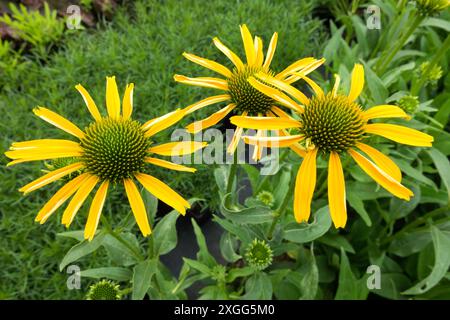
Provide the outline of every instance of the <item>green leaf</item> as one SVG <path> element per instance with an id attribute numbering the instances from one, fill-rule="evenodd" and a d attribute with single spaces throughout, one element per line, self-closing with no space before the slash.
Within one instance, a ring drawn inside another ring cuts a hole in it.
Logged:
<path id="1" fill-rule="evenodd" d="M 85 240 L 77 244 L 70 249 L 64 257 L 61 262 L 59 268 L 61 272 L 68 264 L 69 264 L 93 252 L 99 248 L 102 244 L 105 238 L 105 233 L 101 232 L 96 235 L 92 241 Z"/>
<path id="2" fill-rule="evenodd" d="M 231 194 L 226 194 L 222 200 L 221 209 L 222 214 L 227 218 L 232 221 L 241 224 L 259 224 L 272 221 L 274 216 L 273 217 L 273 212 L 270 208 L 262 206 L 258 206 L 249 208 L 239 208 L 231 209 L 226 207 L 227 199 Z"/>
<path id="3" fill-rule="evenodd" d="M 449 268 L 450 264 L 450 234 L 441 231 L 433 225 L 431 228 L 431 232 L 435 254 L 435 263 L 433 268 L 431 272 L 428 277 L 424 279 L 409 289 L 403 292 L 403 294 L 411 295 L 415 295 L 425 293 L 439 283 L 439 282 L 446 274 Z"/>
<path id="4" fill-rule="evenodd" d="M 132 294 L 132 300 L 141 300 L 144 298 L 147 291 L 151 285 L 151 281 L 154 275 L 158 271 L 157 264 L 158 266 L 158 261 L 154 259 L 150 260 L 146 260 L 136 265 L 133 272 L 132 285 L 133 283 Z"/>
<path id="5" fill-rule="evenodd" d="M 314 254 L 311 249 L 311 252 L 303 255 L 302 259 L 304 263 L 301 266 L 296 272 L 301 275 L 301 279 L 299 285 L 301 291 L 301 295 L 300 299 L 311 300 L 315 298 L 318 290 L 319 278 L 319 273 Z"/>
<path id="6" fill-rule="evenodd" d="M 342 248 L 347 252 L 354 254 L 356 252 L 355 251 L 353 247 L 349 241 L 343 236 L 338 234 L 332 234 L 328 233 L 319 238 L 318 241 L 327 245 L 338 249 Z"/>
<path id="7" fill-rule="evenodd" d="M 119 267 L 103 267 L 101 268 L 97 268 L 85 270 L 81 271 L 80 274 L 82 277 L 86 277 L 90 278 L 99 279 L 105 278 L 117 281 L 129 281 L 133 275 L 130 269 Z"/>
<path id="8" fill-rule="evenodd" d="M 226 281 L 228 283 L 230 283 L 234 281 L 234 280 L 238 278 L 245 277 L 249 276 L 255 272 L 255 269 L 251 267 L 244 267 L 242 268 L 234 268 L 229 270 L 227 274 Z"/>
<path id="9" fill-rule="evenodd" d="M 213 276 L 213 272 L 209 266 L 199 261 L 194 260 L 186 258 L 183 258 L 183 261 L 190 267 L 204 274 L 209 276 Z"/>
<path id="10" fill-rule="evenodd" d="M 74 239 L 80 242 L 82 242 L 84 239 L 84 231 L 82 230 L 79 230 L 75 231 L 69 231 L 58 233 L 57 232 L 57 236 L 61 237 Z"/>
<path id="11" fill-rule="evenodd" d="M 249 229 L 242 225 L 235 224 L 231 222 L 228 220 L 222 219 L 215 215 L 213 215 L 213 220 L 217 223 L 225 230 L 236 236 L 241 242 L 246 243 L 250 243 L 253 239 L 253 238 L 250 234 L 250 233 Z"/>
<path id="12" fill-rule="evenodd" d="M 409 163 L 401 159 L 396 159 L 396 162 L 403 172 L 405 172 L 408 176 L 433 188 L 437 191 L 438 189 L 435 183 L 430 179 L 423 175 L 423 173 L 418 170 L 410 165 Z"/>
<path id="13" fill-rule="evenodd" d="M 368 227 L 372 226 L 372 222 L 368 213 L 365 209 L 363 201 L 352 192 L 350 192 L 346 194 L 346 198 L 349 204 L 360 216 Z"/>
<path id="14" fill-rule="evenodd" d="M 149 218 L 150 223 L 154 223 L 156 214 L 157 213 L 158 203 L 158 198 L 157 198 L 152 194 L 145 189 L 143 189 L 141 193 L 142 193 L 142 196 L 145 206 L 147 210 L 147 214 Z"/>
<path id="15" fill-rule="evenodd" d="M 270 278 L 267 274 L 262 272 L 256 273 L 247 280 L 245 286 L 245 295 L 240 298 L 246 300 L 268 300 L 272 299 L 272 284 Z"/>
<path id="16" fill-rule="evenodd" d="M 257 190 L 258 186 L 259 179 L 260 175 L 259 171 L 255 166 L 247 164 L 242 164 L 241 166 L 246 172 L 252 188 L 253 193 Z"/>
<path id="17" fill-rule="evenodd" d="M 418 252 L 422 251 L 431 241 L 431 235 L 429 230 L 421 230 L 405 234 L 399 237 L 394 239 L 391 243 L 388 250 L 389 252 L 401 257 L 406 257 Z"/>
<path id="18" fill-rule="evenodd" d="M 102 244 L 112 261 L 113 262 L 119 265 L 125 266 L 129 266 L 134 264 L 138 262 L 138 258 L 132 253 L 128 247 L 114 237 L 109 234 L 107 234 Z M 118 235 L 131 246 L 135 252 L 141 253 L 141 249 L 138 241 L 135 235 L 129 232 L 123 232 Z"/>
<path id="19" fill-rule="evenodd" d="M 450 32 L 450 22 L 446 20 L 437 18 L 430 17 L 430 18 L 425 19 L 421 24 L 421 26 L 428 26 L 440 28 L 448 32 Z"/>
<path id="20" fill-rule="evenodd" d="M 369 292 L 367 287 L 366 278 L 357 279 L 353 273 L 351 269 L 349 261 L 344 249 L 341 247 L 341 258 L 339 278 L 339 283 L 337 291 L 335 298 L 337 300 L 362 300 L 366 299 Z"/>
<path id="21" fill-rule="evenodd" d="M 388 217 L 393 221 L 398 219 L 403 218 L 410 214 L 418 205 L 420 201 L 421 197 L 421 190 L 417 185 L 412 185 L 411 190 L 415 195 L 408 201 L 403 200 L 398 198 L 391 198 L 390 202 L 389 213 L 390 213 Z"/>
<path id="22" fill-rule="evenodd" d="M 155 255 L 163 255 L 168 253 L 176 247 L 177 243 L 177 236 L 176 223 L 179 213 L 173 210 L 162 218 L 156 225 L 154 229 L 153 235 L 154 239 L 153 243 Z"/>
<path id="23" fill-rule="evenodd" d="M 434 148 L 430 148 L 432 149 L 427 150 L 428 153 L 432 159 L 444 184 L 447 190 L 449 202 L 450 204 L 450 163 L 447 157 L 438 150 Z"/>
<path id="24" fill-rule="evenodd" d="M 385 298 L 390 299 L 398 300 L 399 299 L 404 299 L 400 292 L 401 292 L 410 286 L 411 282 L 408 277 L 403 274 L 399 273 L 385 273 L 383 272 L 380 279 L 380 289 L 371 289 L 370 292 L 371 292 Z"/>
<path id="25" fill-rule="evenodd" d="M 364 71 L 365 69 L 366 82 L 372 97 L 375 104 L 382 104 L 387 99 L 388 95 L 388 91 L 385 87 L 381 79 L 377 76 L 375 72 L 373 72 L 369 65 L 365 64 Z"/>
<path id="26" fill-rule="evenodd" d="M 217 264 L 216 260 L 215 259 L 209 252 L 206 242 L 206 240 L 200 228 L 194 219 L 191 219 L 198 246 L 199 246 L 199 250 L 197 254 L 197 259 L 203 263 L 211 267 Z"/>
<path id="27" fill-rule="evenodd" d="M 331 219 L 327 205 L 317 211 L 314 215 L 314 221 L 311 223 L 291 223 L 287 225 L 283 231 L 283 238 L 286 240 L 298 243 L 306 243 L 314 240 L 322 236 L 328 231 L 331 226 Z"/>
<path id="28" fill-rule="evenodd" d="M 242 256 L 236 253 L 237 242 L 235 238 L 228 232 L 224 232 L 221 237 L 220 240 L 220 250 L 225 260 L 232 263 L 235 262 L 241 258 L 242 258 Z"/>

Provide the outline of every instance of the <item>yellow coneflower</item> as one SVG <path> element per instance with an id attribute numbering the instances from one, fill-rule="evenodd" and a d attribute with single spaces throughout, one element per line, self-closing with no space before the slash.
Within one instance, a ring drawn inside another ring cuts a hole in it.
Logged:
<path id="1" fill-rule="evenodd" d="M 377 123 L 370 123 L 370 120 L 380 118 L 408 118 L 407 114 L 399 107 L 391 105 L 378 105 L 364 111 L 356 101 L 364 86 L 364 70 L 361 64 L 356 64 L 352 72 L 350 93 L 346 96 L 338 93 L 340 79 L 338 75 L 332 92 L 325 94 L 319 86 L 312 86 L 315 95 L 303 105 L 298 104 L 300 122 L 291 126 L 299 128 L 300 134 L 291 136 L 267 137 L 243 137 L 246 142 L 252 144 L 261 144 L 265 146 L 284 147 L 304 142 L 305 155 L 297 175 L 294 202 L 294 209 L 295 217 L 298 222 L 307 221 L 310 215 L 310 207 L 316 182 L 316 159 L 319 153 L 324 157 L 328 157 L 328 192 L 329 208 L 332 219 L 336 228 L 345 226 L 347 221 L 345 187 L 344 175 L 340 159 L 342 155 L 349 154 L 362 169 L 380 185 L 395 196 L 408 201 L 413 193 L 400 183 L 402 176 L 399 167 L 389 158 L 379 151 L 363 142 L 367 134 L 375 134 L 399 143 L 415 146 L 430 147 L 433 140 L 432 136 L 400 125 Z M 276 91 L 282 90 L 294 97 L 299 91 L 291 86 L 279 86 L 275 78 L 262 74 L 258 74 L 259 81 L 254 78 L 250 81 L 257 89 L 276 99 Z M 277 118 L 260 118 L 236 116 L 231 118 L 231 122 L 239 127 L 252 128 L 279 129 L 276 123 Z M 279 89 L 266 86 L 269 84 Z"/>
<path id="2" fill-rule="evenodd" d="M 253 116 L 265 116 L 270 112 L 283 117 L 283 111 L 275 105 L 276 101 L 272 97 L 268 97 L 252 87 L 248 81 L 249 77 L 261 72 L 273 76 L 279 81 L 286 84 L 291 84 L 314 70 L 323 63 L 324 59 L 318 60 L 310 57 L 298 60 L 276 75 L 270 68 L 277 44 L 278 34 L 274 32 L 264 59 L 262 39 L 258 37 L 253 38 L 245 23 L 240 29 L 246 56 L 246 64 L 217 38 L 212 39 L 215 45 L 234 65 L 233 71 L 216 62 L 187 53 L 183 53 L 184 57 L 191 61 L 216 72 L 226 78 L 204 77 L 191 78 L 181 75 L 175 75 L 174 79 L 179 82 L 191 85 L 217 89 L 227 93 L 219 95 L 211 96 L 185 108 L 187 114 L 213 104 L 227 101 L 227 106 L 214 113 L 206 119 L 192 123 L 186 129 L 191 133 L 195 133 L 214 125 L 220 121 L 233 111 L 239 114 Z M 238 126 L 230 144 L 227 149 L 229 153 L 234 153 L 244 129 Z M 281 93 L 280 99 L 286 100 L 284 105 L 299 112 L 297 105 L 288 97 Z M 260 159 L 263 150 L 256 145 L 253 156 L 254 159 Z M 266 130 L 257 130 L 257 136 L 266 136 Z M 301 92 L 301 97 L 307 99 Z M 295 71 L 301 75 L 293 74 Z"/>
<path id="3" fill-rule="evenodd" d="M 144 203 L 134 180 L 138 181 L 152 194 L 184 215 L 190 206 L 187 201 L 163 182 L 143 172 L 148 163 L 173 170 L 194 172 L 195 169 L 153 157 L 155 155 L 167 156 L 189 154 L 205 146 L 205 143 L 189 141 L 168 143 L 154 146 L 151 137 L 180 120 L 184 115 L 184 111 L 179 109 L 163 116 L 149 121 L 142 125 L 131 118 L 133 106 L 133 84 L 127 85 L 123 99 L 121 111 L 120 99 L 115 77 L 107 77 L 106 90 L 106 104 L 108 116 L 102 116 L 92 98 L 82 85 L 78 84 L 76 88 L 82 96 L 94 120 L 83 132 L 76 125 L 60 115 L 46 108 L 38 107 L 33 110 L 38 117 L 75 137 L 78 141 L 58 139 L 43 139 L 12 143 L 9 151 L 4 154 L 12 160 L 8 165 L 32 161 L 73 157 L 71 164 L 50 172 L 26 185 L 19 190 L 25 194 L 43 187 L 48 184 L 67 176 L 76 171 L 82 172 L 67 183 L 45 204 L 36 217 L 36 221 L 43 223 L 65 202 L 73 195 L 62 217 L 62 223 L 69 227 L 78 211 L 94 188 L 99 185 L 91 204 L 84 234 L 86 239 L 93 240 L 110 184 L 123 183 L 135 219 L 143 235 L 148 236 L 151 232 Z"/>

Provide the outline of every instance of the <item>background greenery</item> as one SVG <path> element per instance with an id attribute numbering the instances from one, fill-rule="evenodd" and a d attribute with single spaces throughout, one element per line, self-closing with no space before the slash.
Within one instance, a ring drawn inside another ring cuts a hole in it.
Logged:
<path id="1" fill-rule="evenodd" d="M 266 44 L 275 30 L 279 32 L 279 43 L 273 64 L 275 70 L 279 70 L 294 60 L 311 55 L 320 56 L 327 36 L 324 23 L 311 16 L 315 1 L 268 0 L 256 1 L 219 0 L 209 1 L 126 1 L 115 14 L 112 22 L 104 21 L 95 29 L 67 31 L 50 40 L 43 38 L 42 28 L 52 26 L 53 30 L 60 30 L 53 20 L 33 24 L 25 31 L 40 35 L 36 44 L 29 44 L 22 50 L 11 51 L 4 41 L 0 47 L 0 108 L 2 119 L 0 123 L 1 140 L 0 151 L 4 152 L 13 141 L 51 137 L 62 137 L 61 132 L 44 123 L 32 114 L 31 109 L 38 105 L 46 106 L 62 114 L 83 128 L 90 118 L 81 98 L 73 86 L 82 82 L 100 106 L 104 100 L 105 79 L 106 75 L 115 75 L 122 90 L 127 82 L 134 82 L 136 86 L 134 100 L 134 117 L 142 121 L 190 104 L 208 95 L 208 91 L 177 84 L 172 79 L 174 72 L 189 75 L 208 75 L 208 71 L 182 59 L 182 52 L 187 51 L 228 64 L 225 57 L 212 45 L 211 38 L 217 36 L 239 54 L 243 54 L 238 24 L 247 23 L 252 32 L 262 36 Z M 23 299 L 70 299 L 83 298 L 86 289 L 69 291 L 66 287 L 67 274 L 58 271 L 58 263 L 73 243 L 55 234 L 64 230 L 56 215 L 42 227 L 34 222 L 34 217 L 40 208 L 56 189 L 56 185 L 23 198 L 17 189 L 39 175 L 44 166 L 38 163 L 6 168 L 7 159 L 1 156 L 0 181 L 0 299 L 18 298 Z M 155 173 L 187 197 L 214 196 L 213 171 L 200 167 L 196 175 L 167 173 L 162 171 Z M 82 262 L 86 268 L 108 264 L 101 249 Z M 71 229 L 81 228 L 84 222 L 82 210 Z M 217 206 L 217 197 L 212 197 L 208 203 L 213 212 Z M 191 118 L 184 120 L 183 124 L 188 124 Z M 200 118 L 202 114 L 198 112 L 195 116 Z"/>

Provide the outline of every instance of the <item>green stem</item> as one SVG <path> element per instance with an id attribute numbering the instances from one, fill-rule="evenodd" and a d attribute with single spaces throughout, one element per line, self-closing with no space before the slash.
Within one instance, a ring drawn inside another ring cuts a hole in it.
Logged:
<path id="1" fill-rule="evenodd" d="M 289 189 L 288 190 L 282 202 L 279 207 L 274 213 L 274 218 L 268 232 L 268 238 L 271 239 L 276 225 L 280 219 L 284 214 L 286 212 L 286 208 L 292 195 L 294 191 L 295 185 L 295 179 L 296 181 L 295 177 L 290 183 Z"/>
<path id="2" fill-rule="evenodd" d="M 416 96 L 417 96 L 420 90 L 424 84 L 429 74 L 435 65 L 439 63 L 439 62 L 445 54 L 449 51 L 450 47 L 450 36 L 449 34 L 440 48 L 436 53 L 424 73 L 421 77 L 419 81 L 414 81 L 414 82 L 411 89 L 411 95 Z"/>
<path id="3" fill-rule="evenodd" d="M 380 57 L 376 65 L 376 70 L 378 75 L 381 76 L 385 71 L 394 57 L 397 53 L 404 45 L 408 39 L 413 33 L 424 19 L 424 17 L 420 15 L 416 15 L 412 23 L 407 31 L 403 35 L 396 43 L 393 48 L 388 48 Z M 387 58 L 382 57 L 387 53 Z"/>
<path id="4" fill-rule="evenodd" d="M 237 170 L 237 149 L 234 153 L 233 158 L 233 162 L 231 165 L 230 169 L 227 183 L 226 194 L 230 193 L 232 190 L 232 188 L 236 174 Z"/>

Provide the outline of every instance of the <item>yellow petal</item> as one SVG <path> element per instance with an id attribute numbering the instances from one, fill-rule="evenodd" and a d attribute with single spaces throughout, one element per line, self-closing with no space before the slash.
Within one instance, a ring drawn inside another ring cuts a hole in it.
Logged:
<path id="1" fill-rule="evenodd" d="M 434 138 L 427 134 L 421 132 L 417 130 L 398 125 L 379 123 L 374 124 L 367 124 L 365 127 L 365 131 L 368 133 L 379 135 L 388 139 L 407 145 L 416 146 L 431 147 Z"/>
<path id="2" fill-rule="evenodd" d="M 101 214 L 103 208 L 107 193 L 109 184 L 109 180 L 105 180 L 101 184 L 94 197 L 90 208 L 89 213 L 84 232 L 84 238 L 90 241 L 93 239 L 97 229 Z"/>
<path id="3" fill-rule="evenodd" d="M 145 162 L 169 169 L 179 171 L 190 172 L 194 172 L 197 170 L 196 169 L 171 162 L 164 160 L 156 158 L 150 157 L 145 157 Z"/>
<path id="4" fill-rule="evenodd" d="M 165 156 L 178 156 L 193 153 L 200 149 L 201 149 L 207 145 L 207 142 L 187 141 L 182 141 L 180 142 L 172 142 L 164 144 L 149 148 L 149 152 Z"/>
<path id="5" fill-rule="evenodd" d="M 291 145 L 288 147 L 298 155 L 303 158 L 306 156 L 306 152 L 299 144 L 295 143 Z M 289 134 L 285 131 L 287 130 L 279 130 L 278 133 L 281 136 L 289 136 Z"/>
<path id="6" fill-rule="evenodd" d="M 212 96 L 197 102 L 185 108 L 185 114 L 189 114 L 202 108 L 209 105 L 225 101 L 231 99 L 231 96 L 227 94 L 222 94 L 224 95 L 220 95 Z"/>
<path id="7" fill-rule="evenodd" d="M 341 78 L 340 77 L 338 74 L 333 75 L 335 76 L 335 81 L 332 91 L 332 95 L 335 97 L 337 94 L 339 87 Z"/>
<path id="8" fill-rule="evenodd" d="M 324 95 L 323 91 L 320 87 L 320 86 L 316 84 L 313 80 L 301 73 L 295 73 L 293 74 L 297 76 L 301 79 L 305 80 L 312 89 L 314 92 L 316 96 L 322 96 Z"/>
<path id="9" fill-rule="evenodd" d="M 257 142 L 253 144 L 254 146 L 252 157 L 253 160 L 256 161 L 260 160 L 262 156 L 263 146 L 263 145 Z M 257 130 L 256 135 L 254 138 L 259 139 L 257 138 L 261 138 L 265 136 L 265 131 L 267 130 Z M 244 140 L 245 142 L 245 138 L 244 136 Z"/>
<path id="10" fill-rule="evenodd" d="M 197 121 L 188 125 L 186 128 L 188 132 L 192 133 L 196 133 L 203 130 L 216 124 L 228 115 L 236 106 L 235 104 L 229 104 L 229 105 L 212 114 L 211 116 L 203 120 Z"/>
<path id="11" fill-rule="evenodd" d="M 38 189 L 59 179 L 71 173 L 83 168 L 85 164 L 78 162 L 50 172 L 39 178 L 31 182 L 19 189 L 19 191 L 25 194 Z"/>
<path id="12" fill-rule="evenodd" d="M 261 72 L 262 73 L 258 73 L 257 77 L 266 83 L 272 85 L 281 90 L 285 92 L 294 98 L 298 101 L 303 104 L 308 104 L 309 100 L 302 92 L 290 85 L 281 80 L 277 79 L 266 74 Z M 277 93 L 277 90 L 270 87 L 266 85 L 266 87 L 271 88 L 272 90 L 265 88 L 265 92 L 271 93 L 269 94 L 266 95 L 272 96 L 276 97 Z M 252 86 L 254 84 L 251 82 Z M 303 108 L 298 108 L 301 109 Z"/>
<path id="13" fill-rule="evenodd" d="M 281 129 L 301 127 L 301 123 L 299 121 L 287 118 L 269 117 L 260 117 L 238 116 L 234 116 L 230 118 L 230 122 L 238 127 L 255 129 L 277 130 Z"/>
<path id="14" fill-rule="evenodd" d="M 335 152 L 333 150 L 330 154 L 328 169 L 328 191 L 329 209 L 332 220 L 336 228 L 344 228 L 346 224 L 347 219 L 346 202 L 345 181 L 342 167 L 339 155 Z"/>
<path id="15" fill-rule="evenodd" d="M 62 223 L 67 227 L 69 227 L 73 220 L 76 214 L 90 193 L 96 185 L 99 179 L 97 176 L 91 175 L 84 181 L 83 181 L 79 188 L 70 202 L 63 214 L 62 219 Z"/>
<path id="16" fill-rule="evenodd" d="M 19 147 L 12 145 L 10 151 L 5 152 L 6 156 L 12 159 L 26 158 L 30 157 L 41 156 L 48 158 L 53 154 L 71 153 L 75 156 L 81 155 L 83 151 L 82 147 L 77 143 L 70 144 L 52 145 L 45 145 L 37 143 L 32 146 L 32 143 L 25 147 L 19 143 Z"/>
<path id="17" fill-rule="evenodd" d="M 226 80 L 216 78 L 208 77 L 201 77 L 191 78 L 181 75 L 177 74 L 173 76 L 175 81 L 189 85 L 204 87 L 222 90 L 228 91 L 228 85 Z"/>
<path id="18" fill-rule="evenodd" d="M 285 79 L 284 81 L 289 84 L 291 84 L 302 78 L 298 75 L 301 74 L 305 76 L 312 72 L 322 65 L 325 61 L 325 58 L 323 58 L 318 60 L 314 59 L 315 60 L 297 70 L 293 70 L 290 75 L 290 76 Z"/>
<path id="19" fill-rule="evenodd" d="M 186 213 L 186 208 L 190 208 L 190 204 L 182 197 L 176 192 L 163 182 L 156 178 L 146 174 L 139 173 L 135 175 L 137 180 L 151 193 L 157 198 L 173 208 L 183 215 L 187 214 Z"/>
<path id="20" fill-rule="evenodd" d="M 356 151 L 350 149 L 348 152 L 360 167 L 373 179 L 384 188 L 395 196 L 402 199 L 409 201 L 411 196 L 413 196 L 412 191 L 402 185 L 397 181 L 393 178 L 380 169 L 379 167 Z"/>
<path id="21" fill-rule="evenodd" d="M 250 32 L 245 24 L 241 25 L 240 26 L 240 30 L 245 50 L 247 61 L 248 66 L 252 66 L 255 64 L 256 56 L 253 43 L 252 36 Z"/>
<path id="22" fill-rule="evenodd" d="M 374 163 L 383 171 L 399 182 L 401 182 L 402 176 L 400 168 L 388 157 L 381 152 L 374 148 L 366 144 L 358 143 L 356 146 L 362 151 L 367 154 Z"/>
<path id="23" fill-rule="evenodd" d="M 145 135 L 146 137 L 150 137 L 162 131 L 176 123 L 182 119 L 185 114 L 184 110 L 182 109 L 178 109 L 166 115 L 150 121 L 143 125 L 143 130 L 145 131 L 146 129 Z"/>
<path id="24" fill-rule="evenodd" d="M 231 141 L 227 148 L 227 152 L 232 155 L 235 151 L 240 141 L 241 136 L 243 132 L 243 128 L 242 127 L 238 127 L 236 128 Z"/>
<path id="25" fill-rule="evenodd" d="M 315 61 L 316 61 L 316 59 L 311 57 L 307 57 L 299 60 L 293 63 L 286 68 L 275 76 L 278 79 L 283 79 L 290 75 L 293 71 L 294 72 L 301 70 L 301 69 Z"/>
<path id="26" fill-rule="evenodd" d="M 244 69 L 244 65 L 241 59 L 232 51 L 227 47 L 216 37 L 212 39 L 215 45 L 224 55 L 228 57 L 231 62 L 235 65 L 238 70 Z"/>
<path id="27" fill-rule="evenodd" d="M 263 66 L 266 69 L 268 69 L 273 59 L 277 44 L 278 37 L 278 33 L 276 32 L 275 32 L 272 37 L 267 51 L 265 60 Z"/>
<path id="28" fill-rule="evenodd" d="M 243 140 L 248 144 L 254 145 L 258 145 L 266 147 L 275 148 L 288 147 L 295 143 L 300 141 L 304 139 L 304 135 L 289 135 L 285 136 L 273 136 L 269 137 L 265 136 L 266 137 L 254 136 L 242 136 Z"/>
<path id="29" fill-rule="evenodd" d="M 101 120 L 101 115 L 93 99 L 85 88 L 80 84 L 79 83 L 76 87 L 75 85 L 76 90 L 80 93 L 87 107 L 93 118 L 97 121 Z"/>
<path id="30" fill-rule="evenodd" d="M 285 94 L 279 90 L 275 88 L 269 86 L 259 81 L 252 77 L 251 76 L 248 80 L 249 82 L 254 88 L 268 96 L 277 101 L 281 104 L 300 113 L 304 112 L 303 106 L 299 105 Z"/>
<path id="31" fill-rule="evenodd" d="M 36 161 L 41 160 L 61 158 L 72 157 L 78 157 L 83 155 L 82 151 L 74 149 L 61 150 L 55 149 L 56 150 L 46 149 L 29 149 L 25 150 L 18 150 L 8 151 L 4 153 L 8 158 L 16 160 L 24 160 L 21 162 L 30 161 Z"/>
<path id="32" fill-rule="evenodd" d="M 282 118 L 288 118 L 294 120 L 296 120 L 277 106 L 272 106 L 270 110 L 271 112 L 266 115 L 271 116 L 278 116 Z"/>
<path id="33" fill-rule="evenodd" d="M 307 152 L 305 157 L 302 162 L 299 170 L 297 174 L 296 181 L 294 199 L 294 212 L 295 218 L 297 222 L 307 222 L 310 216 L 311 208 L 311 204 L 315 187 L 316 181 L 316 158 L 318 149 L 316 148 L 312 150 Z"/>
<path id="34" fill-rule="evenodd" d="M 228 78 L 232 76 L 232 72 L 226 67 L 214 61 L 208 59 L 202 58 L 193 54 L 191 54 L 184 52 L 183 55 L 185 58 L 197 64 L 214 71 Z"/>
<path id="35" fill-rule="evenodd" d="M 117 84 L 114 76 L 110 77 L 107 77 L 106 92 L 106 103 L 108 114 L 111 118 L 118 118 L 120 115 L 120 99 Z"/>
<path id="36" fill-rule="evenodd" d="M 7 167 L 21 163 L 36 161 L 51 159 L 62 158 L 74 157 L 78 157 L 82 155 L 83 154 L 73 152 L 71 153 L 51 153 L 35 155 L 35 156 L 30 155 L 25 158 L 22 158 L 14 160 L 6 164 Z"/>
<path id="37" fill-rule="evenodd" d="M 132 114 L 133 108 L 133 97 L 134 85 L 135 84 L 131 83 L 127 85 L 124 95 L 123 100 L 123 106 L 122 115 L 125 120 L 130 118 Z"/>
<path id="38" fill-rule="evenodd" d="M 362 91 L 364 86 L 364 69 L 362 65 L 360 64 L 355 64 L 355 65 L 352 72 L 350 92 L 349 93 L 348 98 L 352 101 L 358 98 L 358 97 Z"/>
<path id="39" fill-rule="evenodd" d="M 12 142 L 10 150 L 16 150 L 35 149 L 44 147 L 49 148 L 62 148 L 66 147 L 71 148 L 75 148 L 79 147 L 79 143 L 73 141 L 60 139 L 39 139 L 35 140 L 31 140 L 18 142 Z"/>
<path id="40" fill-rule="evenodd" d="M 262 66 L 263 64 L 264 55 L 263 54 L 263 46 L 262 39 L 259 37 L 255 37 L 254 41 L 255 51 L 255 65 L 258 66 Z"/>
<path id="41" fill-rule="evenodd" d="M 65 118 L 54 112 L 46 108 L 42 107 L 38 107 L 33 109 L 33 111 L 38 117 L 60 129 L 81 139 L 84 137 L 84 133 L 74 124 Z"/>
<path id="42" fill-rule="evenodd" d="M 124 185 L 129 202 L 134 216 L 140 230 L 144 237 L 145 237 L 151 234 L 151 229 L 149 223 L 147 214 L 144 203 L 140 194 L 134 182 L 131 179 L 127 178 L 124 181 Z"/>
<path id="43" fill-rule="evenodd" d="M 366 121 L 371 119 L 380 118 L 403 118 L 410 119 L 410 116 L 409 116 L 400 108 L 396 106 L 390 105 L 378 105 L 380 106 L 375 106 L 369 109 L 363 113 L 363 117 Z"/>
<path id="44" fill-rule="evenodd" d="M 84 181 L 90 177 L 90 173 L 85 173 L 76 177 L 67 183 L 53 195 L 51 199 L 45 204 L 39 212 L 35 219 L 35 220 L 43 224 L 51 215 L 53 213 L 68 199 L 69 199 L 72 194 L 74 194 L 83 183 Z"/>

